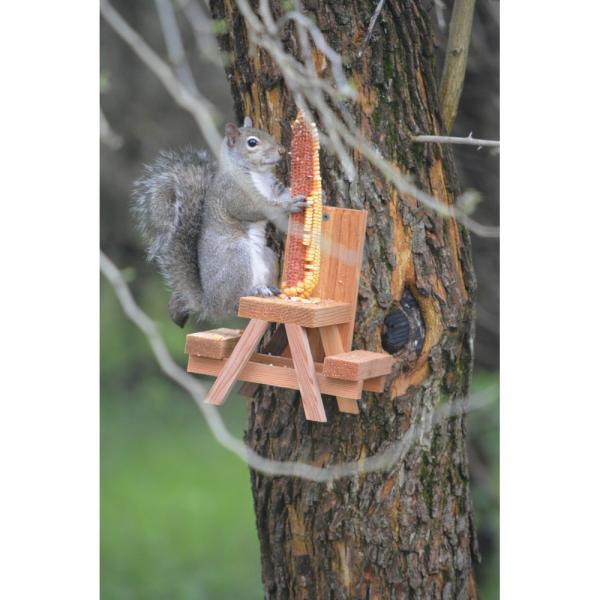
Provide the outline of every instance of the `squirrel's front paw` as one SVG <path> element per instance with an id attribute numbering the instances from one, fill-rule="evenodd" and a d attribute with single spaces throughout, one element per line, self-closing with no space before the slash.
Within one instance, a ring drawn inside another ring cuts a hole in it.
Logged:
<path id="1" fill-rule="evenodd" d="M 293 213 L 297 213 L 299 212 L 308 206 L 306 201 L 306 196 L 302 195 L 298 195 L 290 198 L 289 207 L 289 212 Z"/>
<path id="2" fill-rule="evenodd" d="M 268 297 L 276 295 L 276 288 L 264 286 L 256 286 L 250 291 L 249 295 L 254 296 L 264 297 Z"/>

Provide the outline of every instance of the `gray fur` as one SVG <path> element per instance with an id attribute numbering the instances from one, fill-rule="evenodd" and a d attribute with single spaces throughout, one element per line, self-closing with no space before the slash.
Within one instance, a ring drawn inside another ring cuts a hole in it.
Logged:
<path id="1" fill-rule="evenodd" d="M 156 263 L 172 292 L 169 308 L 171 318 L 181 327 L 192 313 L 203 319 L 215 320 L 236 314 L 240 296 L 246 295 L 271 295 L 277 279 L 277 258 L 261 237 L 262 223 L 270 220 L 280 229 L 285 230 L 289 213 L 301 210 L 305 205 L 301 197 L 291 198 L 289 191 L 271 173 L 285 151 L 267 132 L 250 127 L 252 122 L 247 119 L 242 129 L 228 123 L 218 166 L 208 160 L 205 153 L 188 148 L 178 151 L 162 151 L 154 163 L 145 167 L 144 175 L 135 183 L 133 210 L 139 227 L 148 245 L 148 258 Z M 251 148 L 247 143 L 250 138 L 256 138 L 256 145 Z"/>
<path id="2" fill-rule="evenodd" d="M 197 256 L 198 237 L 201 230 L 203 202 L 215 171 L 215 165 L 208 160 L 206 153 L 187 147 L 177 151 L 162 151 L 152 164 L 145 167 L 144 175 L 135 183 L 133 209 L 140 231 L 149 245 L 147 251 L 148 259 L 155 262 L 173 293 L 169 305 L 170 316 L 178 325 L 183 326 L 191 312 L 203 317 L 201 284 Z"/>

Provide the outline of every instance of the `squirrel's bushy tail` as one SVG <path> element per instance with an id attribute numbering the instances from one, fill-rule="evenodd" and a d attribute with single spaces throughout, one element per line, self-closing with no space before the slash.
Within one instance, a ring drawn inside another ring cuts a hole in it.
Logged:
<path id="1" fill-rule="evenodd" d="M 155 262 L 173 293 L 169 305 L 169 313 L 174 322 L 182 328 L 191 313 L 203 317 L 201 282 L 198 261 L 198 241 L 202 220 L 202 205 L 214 170 L 205 153 L 188 147 L 177 151 L 162 151 L 153 163 L 145 167 L 143 176 L 135 182 L 132 209 L 138 226 L 148 245 L 148 259 Z"/>

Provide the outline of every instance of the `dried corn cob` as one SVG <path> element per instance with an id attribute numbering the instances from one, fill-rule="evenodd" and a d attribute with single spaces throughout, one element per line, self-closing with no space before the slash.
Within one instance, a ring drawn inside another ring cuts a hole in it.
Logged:
<path id="1" fill-rule="evenodd" d="M 304 211 L 291 215 L 286 254 L 286 269 L 281 287 L 284 297 L 309 298 L 318 282 L 320 266 L 320 245 L 322 213 L 322 197 L 319 158 L 319 145 L 318 132 L 314 123 L 307 123 L 301 110 L 292 126 L 291 171 L 291 195 L 305 195 L 308 206 Z"/>

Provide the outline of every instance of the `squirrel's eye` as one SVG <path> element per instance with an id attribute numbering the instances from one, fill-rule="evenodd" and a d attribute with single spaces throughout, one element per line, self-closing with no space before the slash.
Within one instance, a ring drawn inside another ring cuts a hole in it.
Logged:
<path id="1" fill-rule="evenodd" d="M 258 144 L 258 140 L 256 138 L 252 137 L 249 137 L 247 141 L 247 145 L 250 147 L 254 147 Z"/>

